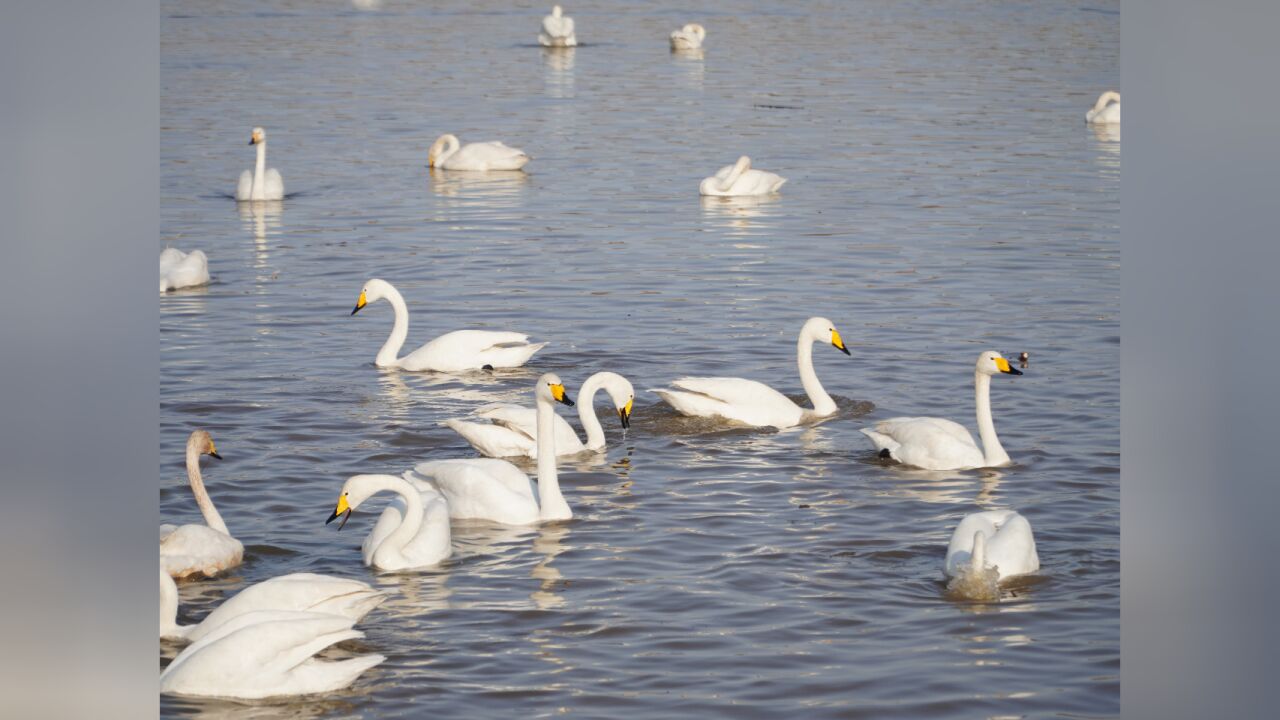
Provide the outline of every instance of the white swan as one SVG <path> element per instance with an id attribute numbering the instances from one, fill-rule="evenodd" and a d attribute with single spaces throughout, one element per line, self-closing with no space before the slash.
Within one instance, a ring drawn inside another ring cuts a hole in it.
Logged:
<path id="1" fill-rule="evenodd" d="M 457 432 L 480 453 L 489 457 L 520 457 L 537 458 L 537 412 L 535 408 L 513 405 L 493 405 L 481 410 L 477 415 L 491 422 L 485 423 L 470 422 L 454 419 L 446 420 L 444 424 Z M 610 372 L 598 372 L 589 377 L 581 386 L 578 401 L 579 418 L 586 433 L 585 444 L 578 436 L 570 424 L 559 414 L 554 415 L 556 452 L 560 457 L 589 451 L 598 452 L 606 448 L 605 434 L 593 406 L 594 397 L 598 389 L 603 389 L 609 394 L 624 430 L 629 427 L 634 398 L 634 387 L 623 376 Z"/>
<path id="2" fill-rule="evenodd" d="M 722 168 L 714 176 L 706 178 L 700 184 L 699 191 L 701 195 L 723 197 L 761 195 L 776 193 L 787 180 L 773 173 L 752 169 L 750 157 L 744 155 L 733 165 Z"/>
<path id="3" fill-rule="evenodd" d="M 549 15 L 544 17 L 542 23 L 542 30 L 537 38 L 541 46 L 548 47 L 574 47 L 578 44 L 576 39 L 574 22 L 572 18 L 563 15 L 562 7 L 556 4 Z"/>
<path id="4" fill-rule="evenodd" d="M 572 518 L 572 513 L 560 490 L 557 474 L 553 402 L 573 405 L 559 377 L 551 372 L 539 378 L 534 390 L 537 412 L 538 459 L 537 464 L 537 496 L 535 500 L 528 476 L 518 468 L 505 460 L 488 459 L 446 460 L 421 463 L 405 476 L 416 484 L 435 487 L 447 498 L 450 516 L 457 519 L 484 519 L 504 524 L 523 525 L 543 521 L 566 520 Z"/>
<path id="5" fill-rule="evenodd" d="M 227 527 L 215 507 L 204 486 L 199 466 L 199 456 L 205 454 L 221 459 L 208 432 L 199 429 L 190 435 L 186 447 L 186 466 L 189 483 L 205 521 L 206 525 L 188 524 L 181 527 L 168 524 L 160 526 L 160 564 L 170 576 L 180 578 L 199 573 L 210 577 L 241 564 L 243 555 L 243 545 L 229 534 Z"/>
<path id="6" fill-rule="evenodd" d="M 953 532 L 946 555 L 945 574 L 954 577 L 965 571 L 975 572 L 996 569 L 999 579 L 1034 573 L 1040 566 L 1031 526 L 1023 516 L 1012 510 L 994 510 L 970 514 L 961 521 Z"/>
<path id="7" fill-rule="evenodd" d="M 812 347 L 815 342 L 829 343 L 846 354 L 850 354 L 830 320 L 814 316 L 803 324 L 797 343 L 797 361 L 802 384 L 814 408 L 802 408 L 781 393 L 762 383 L 746 379 L 725 377 L 686 377 L 671 382 L 673 388 L 652 390 L 677 411 L 687 416 L 718 417 L 757 427 L 787 428 L 815 419 L 833 415 L 837 410 L 836 404 L 825 391 L 815 373 L 812 358 Z"/>
<path id="8" fill-rule="evenodd" d="M 310 573 L 294 573 L 269 579 L 251 586 L 224 601 L 196 625 L 180 626 L 176 621 L 179 602 L 178 589 L 173 579 L 162 568 L 160 572 L 160 638 L 200 641 L 234 619 L 252 612 L 263 611 L 318 612 L 338 615 L 358 621 L 387 598 L 389 593 L 377 590 L 364 582 Z"/>
<path id="9" fill-rule="evenodd" d="M 236 201 L 282 200 L 284 196 L 284 187 L 281 174 L 276 168 L 266 168 L 266 137 L 264 128 L 254 127 L 249 144 L 258 146 L 254 171 L 245 170 L 240 176 L 236 193 Z"/>
<path id="10" fill-rule="evenodd" d="M 389 283 L 379 279 L 371 279 L 365 284 L 351 313 L 353 315 L 370 303 L 385 299 L 393 306 L 395 317 L 392 332 L 375 357 L 377 367 L 393 367 L 411 371 L 453 372 L 489 368 L 513 368 L 523 365 L 547 343 L 527 343 L 528 335 L 505 331 L 459 330 L 442 335 L 403 357 L 397 357 L 408 335 L 408 311 L 403 296 Z"/>
<path id="11" fill-rule="evenodd" d="M 194 250 L 187 254 L 175 248 L 166 248 L 161 252 L 159 260 L 160 276 L 160 293 L 170 290 L 204 285 L 210 282 L 207 257 L 203 251 Z"/>
<path id="12" fill-rule="evenodd" d="M 507 146 L 500 141 L 478 142 L 461 145 L 457 137 L 451 134 L 446 134 L 439 137 L 428 150 L 428 167 L 449 170 L 489 171 L 508 170 L 520 170 L 531 159 L 524 151 Z"/>
<path id="13" fill-rule="evenodd" d="M 451 555 L 451 537 L 448 505 L 443 496 L 430 486 L 415 486 L 402 477 L 380 474 L 364 474 L 350 477 L 344 484 L 335 509 L 325 524 L 345 514 L 339 530 L 345 525 L 350 513 L 370 497 L 382 491 L 393 492 L 398 496 L 383 512 L 362 545 L 362 554 L 365 565 L 383 570 L 394 571 L 426 567 L 438 564 Z"/>
<path id="14" fill-rule="evenodd" d="M 702 48 L 702 43 L 706 36 L 705 28 L 697 23 L 690 23 L 685 25 L 681 29 L 673 31 L 670 35 L 670 45 L 672 50 L 690 50 Z"/>
<path id="15" fill-rule="evenodd" d="M 352 629 L 355 619 L 326 613 L 286 611 L 255 611 L 237 617 L 221 626 L 214 632 L 186 648 L 174 659 L 160 676 L 161 693 L 189 696 L 251 700 L 334 691 L 350 685 L 361 673 L 385 660 L 385 656 L 373 654 L 337 661 L 320 661 L 313 656 L 335 643 L 363 637 L 363 633 Z"/>
<path id="16" fill-rule="evenodd" d="M 875 424 L 874 429 L 864 428 L 860 430 L 871 439 L 883 457 L 889 457 L 902 463 L 928 470 L 958 470 L 1009 465 L 1011 460 L 1000 443 L 995 430 L 990 405 L 990 378 L 997 373 L 1016 375 L 1023 374 L 997 352 L 987 351 L 980 355 L 975 367 L 975 396 L 977 425 L 984 448 L 979 448 L 966 428 L 952 420 L 930 417 L 900 417 L 883 420 Z"/>
<path id="17" fill-rule="evenodd" d="M 1113 91 L 1105 91 L 1100 95 L 1093 108 L 1086 112 L 1086 122 L 1093 124 L 1120 124 L 1121 118 L 1120 93 Z"/>

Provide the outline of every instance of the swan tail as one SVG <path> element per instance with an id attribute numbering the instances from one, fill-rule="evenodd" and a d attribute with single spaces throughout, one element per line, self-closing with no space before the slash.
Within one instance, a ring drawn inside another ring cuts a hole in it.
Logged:
<path id="1" fill-rule="evenodd" d="M 494 347 L 485 353 L 486 364 L 490 365 L 494 368 L 513 368 L 523 366 L 536 353 L 548 344 L 547 342 L 518 345 Z"/>
<path id="2" fill-rule="evenodd" d="M 386 657 L 380 654 L 369 654 L 344 660 L 334 661 L 308 660 L 292 672 L 296 686 L 291 694 L 309 694 L 335 691 L 349 686 L 364 672 L 385 661 Z"/>
<path id="3" fill-rule="evenodd" d="M 498 428 L 490 423 L 477 423 L 454 419 L 450 419 L 442 423 L 458 434 L 477 451 L 483 455 L 490 457 L 504 457 L 503 449 L 491 441 L 493 432 Z"/>
<path id="4" fill-rule="evenodd" d="M 656 394 L 665 402 L 681 414 L 688 416 L 714 416 L 719 414 L 721 404 L 706 395 L 674 389 L 653 389 L 649 391 Z"/>
<path id="5" fill-rule="evenodd" d="M 317 612 L 322 612 L 344 616 L 358 622 L 374 609 L 388 599 L 389 593 L 377 590 L 361 590 L 350 594 L 327 599 L 308 609 Z"/>
<path id="6" fill-rule="evenodd" d="M 896 452 L 900 446 L 898 442 L 889 436 L 869 428 L 861 428 L 860 431 L 870 439 L 879 451 L 888 451 L 891 457 L 897 460 Z"/>

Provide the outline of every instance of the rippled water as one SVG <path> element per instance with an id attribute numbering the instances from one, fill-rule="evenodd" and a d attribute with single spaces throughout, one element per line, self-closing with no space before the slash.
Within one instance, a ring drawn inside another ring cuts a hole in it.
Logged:
<path id="1" fill-rule="evenodd" d="M 301 569 L 365 579 L 396 593 L 360 626 L 368 636 L 336 652 L 383 652 L 389 659 L 341 694 L 262 706 L 163 698 L 165 716 L 338 717 L 537 717 L 804 716 L 948 718 L 1116 716 L 1119 703 L 1119 142 L 1084 125 L 1084 110 L 1119 79 L 1119 3 L 840 2 L 638 6 L 608 2 L 569 3 L 583 48 L 553 53 L 533 46 L 544 4 L 478 1 L 417 5 L 387 0 L 380 12 L 360 13 L 341 3 L 166 3 L 162 10 L 162 243 L 208 252 L 214 284 L 160 298 L 162 377 L 161 517 L 170 522 L 200 518 L 185 484 L 181 450 L 190 429 L 208 428 L 226 460 L 206 463 L 206 480 L 233 533 L 247 544 L 246 563 L 227 578 L 181 585 L 185 623 L 246 584 Z M 342 532 L 324 524 L 344 478 L 358 472 L 399 472 L 424 459 L 472 456 L 472 450 L 439 422 L 491 401 L 528 402 L 531 378 L 554 369 L 574 388 L 594 370 L 616 370 L 645 390 L 684 374 L 741 375 L 800 395 L 793 348 L 800 323 L 817 313 L 834 319 L 853 355 L 816 347 L 817 372 L 843 408 L 838 419 L 791 432 L 728 430 L 680 419 L 641 391 L 630 432 L 604 416 L 611 449 L 598 461 L 561 467 L 574 521 L 526 529 L 455 525 L 455 556 L 437 571 L 385 576 L 362 567 L 357 546 L 377 514 L 358 512 Z M 858 427 L 901 412 L 946 415 L 973 427 L 972 362 L 986 348 L 1032 354 L 1025 376 L 994 380 L 996 422 L 1015 467 L 932 477 L 879 463 Z M 393 317 L 385 303 L 348 316 L 365 278 L 393 281 L 411 307 L 410 347 L 457 327 L 515 328 L 552 343 L 525 370 L 455 377 L 378 370 L 371 363 Z M 941 571 L 949 532 L 966 512 L 1015 506 L 1034 524 L 1043 570 L 988 604 L 950 598 Z M 426 147 L 444 131 L 468 140 L 501 139 L 533 155 L 527 173 L 478 177 L 426 171 Z M 750 203 L 698 199 L 697 182 L 743 153 L 790 180 L 779 197 Z M 267 127 L 270 165 L 281 169 L 290 196 L 268 207 L 238 207 L 231 197 L 239 171 L 252 166 L 251 126 Z M 702 56 L 672 56 L 665 34 L 692 19 L 710 31 Z"/>

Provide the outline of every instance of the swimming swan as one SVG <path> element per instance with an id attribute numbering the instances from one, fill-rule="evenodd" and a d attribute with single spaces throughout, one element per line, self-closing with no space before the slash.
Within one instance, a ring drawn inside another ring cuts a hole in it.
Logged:
<path id="1" fill-rule="evenodd" d="M 344 483 L 335 509 L 325 524 L 345 514 L 339 530 L 345 525 L 350 513 L 370 497 L 382 491 L 391 491 L 398 496 L 383 512 L 362 545 L 362 554 L 365 565 L 388 571 L 411 569 L 436 565 L 451 555 L 451 537 L 448 506 L 444 498 L 432 487 L 416 487 L 402 477 L 380 474 L 353 475 Z"/>
<path id="2" fill-rule="evenodd" d="M 984 449 L 980 449 L 964 426 L 950 420 L 931 417 L 900 417 L 883 420 L 875 424 L 874 429 L 864 428 L 860 431 L 869 437 L 881 453 L 902 463 L 928 470 L 958 470 L 1009 465 L 1011 461 L 998 439 L 992 417 L 989 397 L 991 376 L 998 374 L 1022 375 L 1021 371 L 1013 367 L 998 352 L 986 351 L 980 355 L 975 367 L 975 390 L 977 425 Z"/>
<path id="3" fill-rule="evenodd" d="M 469 143 L 461 146 L 457 137 L 451 134 L 444 134 L 433 143 L 428 152 L 428 167 L 449 170 L 489 171 L 504 170 L 520 170 L 531 159 L 524 151 L 509 147 L 499 141 Z"/>
<path id="4" fill-rule="evenodd" d="M 739 158 L 736 164 L 722 168 L 712 177 L 705 178 L 700 184 L 699 191 L 701 195 L 723 197 L 761 195 L 776 193 L 787 180 L 773 173 L 751 169 L 751 159 L 744 155 Z"/>
<path id="5" fill-rule="evenodd" d="M 954 577 L 965 571 L 974 572 L 996 569 L 999 579 L 1034 573 L 1040 566 L 1030 523 L 1024 517 L 1012 510 L 994 510 L 969 514 L 956 527 L 949 543 L 945 563 L 945 574 Z"/>
<path id="6" fill-rule="evenodd" d="M 161 252 L 159 261 L 160 273 L 160 293 L 170 290 L 204 285 L 210 282 L 207 257 L 201 250 L 194 250 L 187 254 L 175 248 L 166 248 Z"/>
<path id="7" fill-rule="evenodd" d="M 545 343 L 527 343 L 528 336 L 520 333 L 501 331 L 461 330 L 441 335 L 404 357 L 397 357 L 408 335 L 408 309 L 401 294 L 388 282 L 378 279 L 371 279 L 365 284 L 351 313 L 353 315 L 370 303 L 385 299 L 392 305 L 395 315 L 393 330 L 375 357 L 377 367 L 393 367 L 411 371 L 428 371 L 451 372 L 489 368 L 511 368 L 523 366 Z"/>
<path id="8" fill-rule="evenodd" d="M 179 526 L 168 524 L 160 526 L 160 564 L 170 576 L 180 578 L 199 573 L 209 577 L 242 564 L 243 544 L 232 537 L 204 487 L 199 465 L 199 456 L 205 454 L 221 459 L 208 432 L 199 429 L 190 435 L 186 447 L 186 465 L 189 483 L 205 521 L 205 525 L 191 524 Z"/>
<path id="9" fill-rule="evenodd" d="M 275 577 L 250 586 L 224 601 L 196 625 L 180 626 L 176 621 L 179 602 L 178 589 L 173 579 L 162 569 L 160 573 L 160 638 L 199 641 L 234 619 L 256 611 L 302 611 L 334 614 L 358 621 L 387 598 L 389 593 L 377 590 L 363 582 L 310 573 L 296 573 Z"/>
<path id="10" fill-rule="evenodd" d="M 706 35 L 704 27 L 697 23 L 690 23 L 677 30 L 673 31 L 670 35 L 671 50 L 691 50 L 701 48 Z"/>
<path id="11" fill-rule="evenodd" d="M 802 408 L 784 395 L 763 383 L 745 379 L 724 377 L 685 377 L 672 382 L 673 389 L 659 389 L 651 390 L 679 412 L 688 416 L 719 417 L 757 427 L 772 426 L 778 428 L 791 427 L 807 421 L 832 415 L 838 410 L 836 404 L 825 391 L 815 374 L 812 358 L 812 345 L 816 342 L 829 343 L 846 354 L 850 354 L 830 320 L 814 316 L 804 323 L 797 342 L 797 361 L 802 384 L 814 408 Z"/>
<path id="12" fill-rule="evenodd" d="M 1102 93 L 1091 110 L 1087 111 L 1086 116 L 1087 123 L 1098 124 L 1120 124 L 1121 118 L 1120 93 L 1113 91 L 1107 91 Z"/>
<path id="13" fill-rule="evenodd" d="M 240 176 L 236 193 L 236 201 L 282 200 L 284 196 L 284 187 L 282 177 L 277 168 L 266 168 L 266 142 L 265 129 L 256 126 L 251 133 L 250 145 L 257 145 L 257 156 L 254 171 L 245 170 Z"/>
<path id="14" fill-rule="evenodd" d="M 535 500 L 528 475 L 507 461 L 494 459 L 445 460 L 421 463 L 405 476 L 419 486 L 429 485 L 437 489 L 447 498 L 450 517 L 457 519 L 483 519 L 510 525 L 526 525 L 543 521 L 566 520 L 572 518 L 572 513 L 560 490 L 557 474 L 553 402 L 574 405 L 558 376 L 550 372 L 539 377 L 535 388 L 538 448 L 537 473 L 537 496 Z"/>
<path id="15" fill-rule="evenodd" d="M 478 417 L 488 419 L 489 423 L 470 422 L 456 419 L 445 420 L 444 424 L 457 432 L 482 454 L 489 457 L 520 457 L 537 458 L 537 414 L 535 408 L 513 405 L 494 405 L 477 412 Z M 559 414 L 554 415 L 556 452 L 561 457 L 588 451 L 599 452 L 606 448 L 605 434 L 593 406 L 593 400 L 597 390 L 603 389 L 609 394 L 624 430 L 629 427 L 634 398 L 634 387 L 623 376 L 610 372 L 598 372 L 588 378 L 581 387 L 577 403 L 580 421 L 587 434 L 585 444 L 578 436 L 570 424 Z"/>
<path id="16" fill-rule="evenodd" d="M 544 17 L 542 23 L 542 31 L 538 37 L 538 42 L 545 47 L 575 47 L 577 43 L 575 32 L 575 27 L 573 19 L 563 15 L 561 6 L 555 4 L 550 15 Z"/>

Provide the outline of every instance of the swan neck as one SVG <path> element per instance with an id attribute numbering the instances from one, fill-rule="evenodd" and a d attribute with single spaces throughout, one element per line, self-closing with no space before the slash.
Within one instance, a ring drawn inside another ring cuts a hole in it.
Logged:
<path id="1" fill-rule="evenodd" d="M 420 494 L 414 486 L 403 478 L 388 475 L 377 477 L 376 487 L 380 490 L 387 490 L 398 494 L 405 500 L 405 514 L 401 524 L 374 550 L 375 556 L 387 550 L 393 551 L 402 556 L 402 551 L 418 534 L 424 520 L 423 506 Z"/>
<path id="2" fill-rule="evenodd" d="M 177 621 L 177 613 L 179 602 L 178 592 L 175 581 L 161 568 L 160 575 L 159 633 L 161 638 L 178 638 L 185 637 L 191 628 L 187 626 L 178 626 Z"/>
<path id="3" fill-rule="evenodd" d="M 1096 112 L 1100 111 L 1106 107 L 1110 101 L 1120 102 L 1120 94 L 1114 91 L 1106 91 L 1100 95 L 1094 106 L 1094 111 Z"/>
<path id="4" fill-rule="evenodd" d="M 729 191 L 740 178 L 744 172 L 750 168 L 750 161 L 745 155 L 736 162 L 731 171 L 722 184 L 722 191 Z"/>
<path id="5" fill-rule="evenodd" d="M 580 421 L 586 434 L 586 448 L 593 450 L 603 449 L 606 444 L 605 434 L 594 408 L 594 396 L 601 386 L 598 373 L 587 379 L 580 388 L 578 402 L 578 413 Z"/>
<path id="6" fill-rule="evenodd" d="M 549 402 L 539 397 L 536 406 L 536 422 L 538 455 L 537 466 L 537 476 L 540 516 L 544 520 L 569 519 L 572 514 L 561 492 L 558 480 L 556 451 L 555 446 L 554 409 Z"/>
<path id="7" fill-rule="evenodd" d="M 204 485 L 199 465 L 200 450 L 194 442 L 189 442 L 186 451 L 186 465 L 189 483 L 206 524 L 211 528 L 230 536 L 228 529 L 213 503 Z"/>
<path id="8" fill-rule="evenodd" d="M 990 399 L 990 388 L 991 376 L 975 370 L 975 391 L 976 419 L 983 450 L 985 463 L 989 467 L 993 467 L 1008 464 L 1010 459 L 1001 444 L 996 433 L 991 410 Z"/>
<path id="9" fill-rule="evenodd" d="M 253 185 L 251 197 L 254 199 L 265 199 L 266 140 L 257 143 L 257 151 Z"/>
<path id="10" fill-rule="evenodd" d="M 407 305 L 399 292 L 392 287 L 388 287 L 383 295 L 392 306 L 394 311 L 394 323 L 392 331 L 378 353 L 375 359 L 375 364 L 381 367 L 392 367 L 397 365 L 399 352 L 407 338 L 409 322 Z"/>
<path id="11" fill-rule="evenodd" d="M 797 362 L 802 385 L 813 406 L 813 410 L 816 415 L 823 416 L 833 414 L 837 409 L 836 403 L 825 391 L 816 374 L 813 363 L 812 350 L 814 340 L 802 332 L 797 344 Z"/>
<path id="12" fill-rule="evenodd" d="M 986 537 L 984 533 L 980 531 L 975 531 L 973 546 L 971 551 L 970 566 L 970 570 L 977 572 L 986 569 Z"/>

